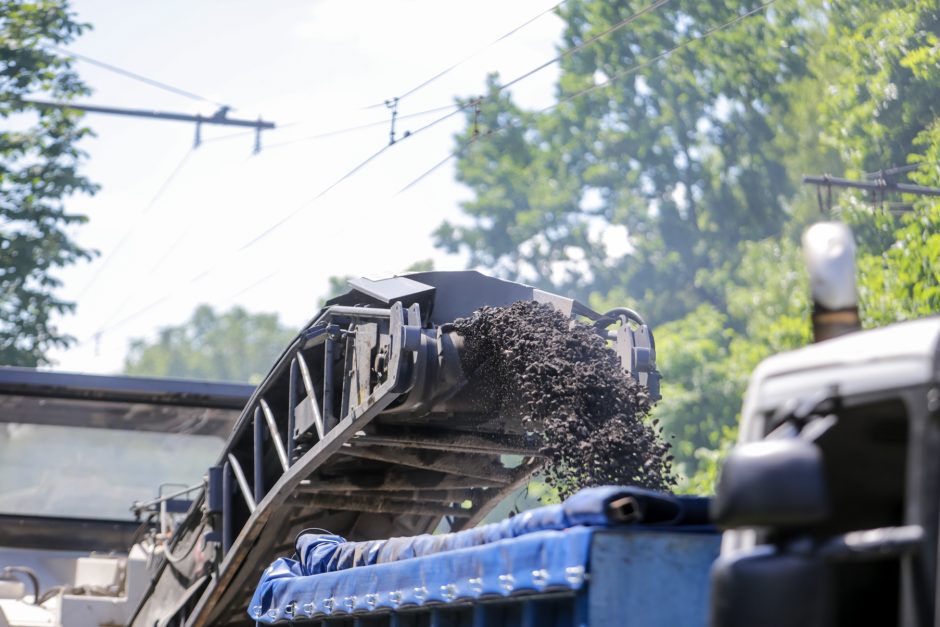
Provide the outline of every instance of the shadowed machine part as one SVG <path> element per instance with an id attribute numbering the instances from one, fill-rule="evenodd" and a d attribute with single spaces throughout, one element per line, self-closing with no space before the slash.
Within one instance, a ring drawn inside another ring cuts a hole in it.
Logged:
<path id="1" fill-rule="evenodd" d="M 461 368 L 463 342 L 451 324 L 483 306 L 506 306 L 521 300 L 547 303 L 571 318 L 583 318 L 616 350 L 624 367 L 658 399 L 658 378 L 652 334 L 640 316 L 625 308 L 600 315 L 574 300 L 472 272 L 427 272 L 377 281 L 363 279 L 350 282 L 353 290 L 328 302 L 287 349 L 246 406 L 216 466 L 208 471 L 207 487 L 175 534 L 169 550 L 180 559 L 163 563 L 132 623 L 136 625 L 170 624 L 203 625 L 247 623 L 245 607 L 263 568 L 278 554 L 292 553 L 294 537 L 306 527 L 322 528 L 355 541 L 427 533 L 439 527 L 454 531 L 477 524 L 496 504 L 523 485 L 540 468 L 539 441 L 509 408 L 498 407 Z"/>

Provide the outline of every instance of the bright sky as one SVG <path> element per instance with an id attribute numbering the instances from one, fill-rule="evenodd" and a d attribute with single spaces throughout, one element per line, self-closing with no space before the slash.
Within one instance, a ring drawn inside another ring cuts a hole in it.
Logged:
<path id="1" fill-rule="evenodd" d="M 298 327 L 311 317 L 331 275 L 388 276 L 431 256 L 439 269 L 461 269 L 464 261 L 436 252 L 429 235 L 443 219 L 459 219 L 458 204 L 469 192 L 454 182 L 453 161 L 403 194 L 398 190 L 449 154 L 464 118 L 460 114 L 392 148 L 321 198 L 312 198 L 387 142 L 389 128 L 382 126 L 319 140 L 303 139 L 319 133 L 387 119 L 385 108 L 364 108 L 404 92 L 554 5 L 557 0 L 479 0 L 470 4 L 427 0 L 284 0 L 275 3 L 241 0 L 165 0 L 151 3 L 73 0 L 74 11 L 94 28 L 71 45 L 69 49 L 235 107 L 230 117 L 273 120 L 282 128 L 264 133 L 262 153 L 252 157 L 253 135 L 210 141 L 243 129 L 203 126 L 204 145 L 192 152 L 194 125 L 91 114 L 85 119 L 98 135 L 84 145 L 89 155 L 83 172 L 102 187 L 96 196 L 69 199 L 67 209 L 88 215 L 89 222 L 74 231 L 79 243 L 102 252 L 96 260 L 62 271 L 62 297 L 78 302 L 77 312 L 61 320 L 61 328 L 82 342 L 68 351 L 53 353 L 57 370 L 118 372 L 130 338 L 153 337 L 159 327 L 183 322 L 201 302 L 224 310 L 238 303 L 253 311 L 277 311 L 285 323 Z M 488 72 L 497 71 L 508 81 L 553 57 L 563 23 L 549 13 L 400 103 L 400 115 L 452 104 L 454 97 L 478 95 Z M 168 93 L 79 61 L 75 67 L 95 92 L 88 103 L 210 115 L 215 107 Z M 554 65 L 513 87 L 513 94 L 524 107 L 546 106 L 553 101 Z M 399 134 L 436 119 L 441 113 L 398 123 Z M 245 245 L 288 216 L 293 216 L 252 245 Z M 156 194 L 176 170 L 162 194 Z"/>

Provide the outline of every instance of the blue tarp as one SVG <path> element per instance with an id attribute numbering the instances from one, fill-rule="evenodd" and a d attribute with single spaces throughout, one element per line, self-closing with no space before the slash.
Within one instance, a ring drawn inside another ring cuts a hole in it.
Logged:
<path id="1" fill-rule="evenodd" d="M 561 504 L 531 510 L 498 523 L 449 534 L 349 543 L 337 535 L 306 533 L 297 538 L 295 559 L 279 558 L 263 574 L 248 610 L 253 619 L 268 623 L 295 618 L 476 598 L 489 595 L 508 595 L 521 591 L 542 591 L 555 588 L 579 589 L 582 584 L 593 530 L 617 524 L 607 516 L 610 502 L 629 496 L 636 504 L 639 521 L 660 525 L 702 522 L 703 500 L 680 498 L 633 488 L 605 487 L 582 490 Z"/>
<path id="2" fill-rule="evenodd" d="M 389 609 L 497 595 L 507 596 L 520 591 L 577 590 L 583 586 L 592 533 L 596 528 L 579 527 L 568 530 L 535 532 L 519 538 L 503 540 L 489 545 L 434 554 L 419 559 L 385 563 L 351 570 L 303 576 L 299 573 L 298 562 L 281 558 L 266 570 L 249 606 L 249 614 L 255 620 L 266 623 L 310 617 L 380 609 Z"/>

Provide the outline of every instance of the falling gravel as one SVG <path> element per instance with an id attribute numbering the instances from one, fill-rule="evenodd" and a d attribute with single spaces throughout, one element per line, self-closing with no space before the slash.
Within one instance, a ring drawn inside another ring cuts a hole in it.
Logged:
<path id="1" fill-rule="evenodd" d="M 523 428 L 541 436 L 541 453 L 547 460 L 545 478 L 564 498 L 583 487 L 613 484 L 668 490 L 674 485 L 669 444 L 663 440 L 661 428 L 647 417 L 651 406 L 647 391 L 622 369 L 618 357 L 592 327 L 573 321 L 549 305 L 523 300 L 506 307 L 482 307 L 470 317 L 455 321 L 453 327 L 464 339 L 463 371 L 502 408 L 510 407 L 521 416 Z"/>

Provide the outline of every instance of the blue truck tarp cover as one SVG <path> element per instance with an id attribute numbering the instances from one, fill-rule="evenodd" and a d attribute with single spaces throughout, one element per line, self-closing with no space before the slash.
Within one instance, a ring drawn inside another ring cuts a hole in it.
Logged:
<path id="1" fill-rule="evenodd" d="M 325 533 L 303 533 L 297 538 L 294 558 L 279 558 L 264 571 L 248 609 L 251 618 L 264 624 L 310 617 L 452 602 L 456 600 L 558 590 L 579 590 L 584 583 L 593 532 L 624 524 L 610 516 L 610 503 L 626 498 L 631 499 L 634 524 L 649 528 L 661 527 L 695 529 L 707 524 L 706 498 L 680 497 L 633 488 L 608 486 L 581 490 L 561 504 L 532 509 L 500 522 L 454 533 L 347 543 L 342 537 Z"/>

